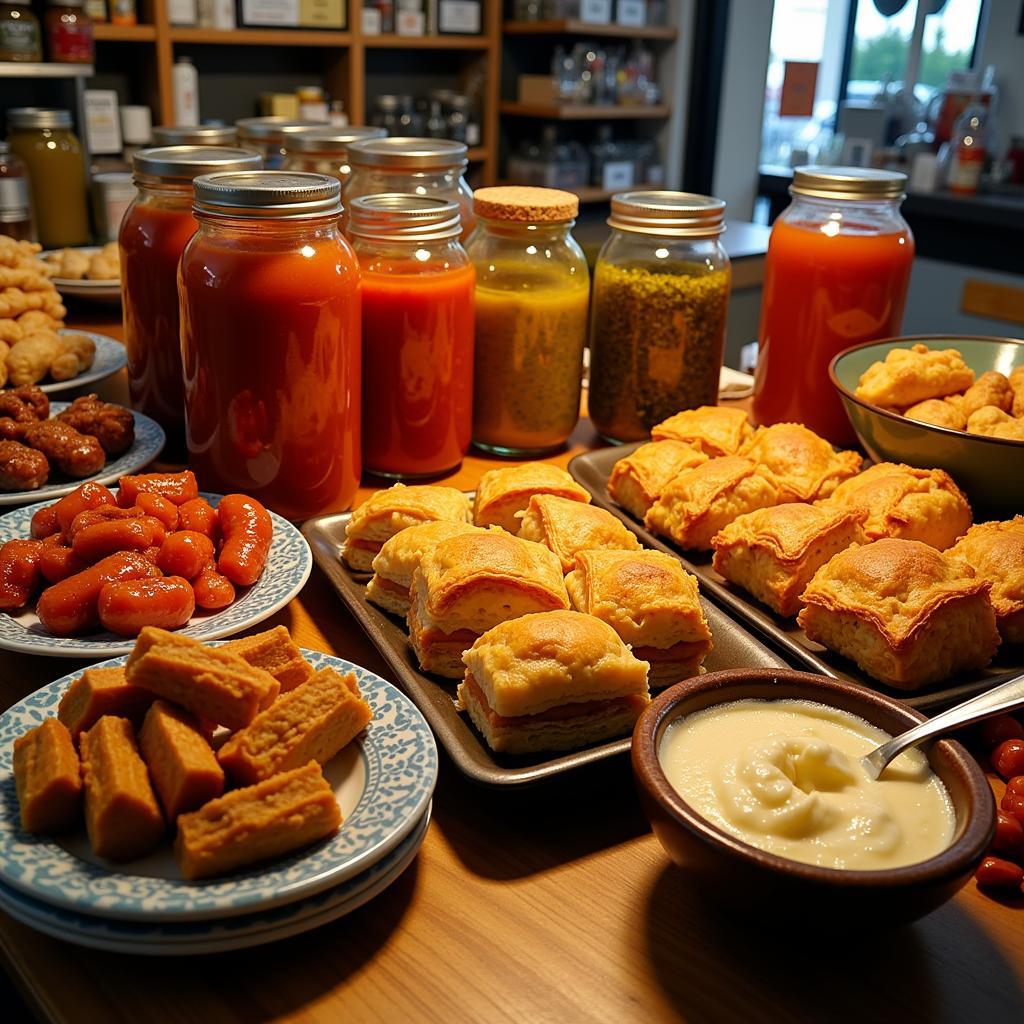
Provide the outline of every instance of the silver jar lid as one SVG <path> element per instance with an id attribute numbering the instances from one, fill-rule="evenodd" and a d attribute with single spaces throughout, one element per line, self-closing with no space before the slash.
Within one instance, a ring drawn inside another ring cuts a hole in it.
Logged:
<path id="1" fill-rule="evenodd" d="M 154 143 L 161 146 L 180 146 L 185 145 L 230 147 L 235 145 L 237 140 L 237 131 L 235 127 L 226 125 L 190 126 L 162 125 L 152 127 L 152 135 Z"/>
<path id="2" fill-rule="evenodd" d="M 70 129 L 72 125 L 72 118 L 69 110 L 54 108 L 27 107 L 11 108 L 7 113 L 7 123 L 10 128 L 65 129 Z"/>
<path id="3" fill-rule="evenodd" d="M 378 138 L 385 138 L 387 133 L 383 128 L 364 126 L 335 127 L 331 126 L 321 126 L 300 131 L 289 135 L 285 142 L 288 152 L 312 152 L 345 154 L 351 144 L 364 140 Z"/>
<path id="4" fill-rule="evenodd" d="M 264 116 L 240 119 L 235 124 L 239 139 L 244 140 L 274 143 L 281 143 L 285 135 L 311 128 L 326 126 L 326 121 L 298 120 L 285 116 Z"/>
<path id="5" fill-rule="evenodd" d="M 465 144 L 449 140 L 407 137 L 390 137 L 355 142 L 349 148 L 349 160 L 355 166 L 384 168 L 394 170 L 402 169 L 453 168 L 466 164 L 467 148 Z"/>
<path id="6" fill-rule="evenodd" d="M 908 176 L 901 172 L 869 168 L 818 166 L 801 166 L 794 169 L 793 183 L 790 189 L 791 193 L 818 198 L 859 201 L 875 201 L 903 198 Z"/>
<path id="7" fill-rule="evenodd" d="M 726 230 L 723 222 L 725 202 L 709 196 L 670 190 L 620 192 L 611 199 L 611 215 L 607 222 L 611 227 L 631 232 L 672 237 L 714 237 Z"/>
<path id="8" fill-rule="evenodd" d="M 461 232 L 460 206 L 454 201 L 397 193 L 385 193 L 355 198 L 348 206 L 349 219 L 348 230 L 353 237 L 385 241 L 435 241 L 458 237 Z"/>
<path id="9" fill-rule="evenodd" d="M 337 178 L 315 173 L 254 170 L 220 172 L 198 176 L 194 182 L 195 208 L 197 212 L 246 219 L 294 219 L 315 218 L 341 214 L 340 183 Z"/>
<path id="10" fill-rule="evenodd" d="M 243 149 L 197 145 L 181 145 L 142 149 L 133 156 L 133 173 L 137 179 L 154 179 L 173 182 L 188 182 L 200 175 L 221 171 L 259 170 L 263 161 L 258 153 Z"/>

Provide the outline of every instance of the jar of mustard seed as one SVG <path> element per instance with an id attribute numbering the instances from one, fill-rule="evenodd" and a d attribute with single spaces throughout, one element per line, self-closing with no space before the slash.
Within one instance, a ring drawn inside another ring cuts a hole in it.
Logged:
<path id="1" fill-rule="evenodd" d="M 591 363 L 589 395 L 589 413 L 598 433 L 615 444 L 647 438 L 652 426 L 679 411 L 717 403 L 730 285 L 730 263 L 721 243 L 725 202 L 711 197 L 672 191 L 623 192 L 613 197 L 608 225 L 614 230 L 600 251 L 595 269 L 590 337 Z"/>

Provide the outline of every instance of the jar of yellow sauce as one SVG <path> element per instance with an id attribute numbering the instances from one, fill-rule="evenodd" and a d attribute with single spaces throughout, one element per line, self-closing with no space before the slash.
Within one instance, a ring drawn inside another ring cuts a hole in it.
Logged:
<path id="1" fill-rule="evenodd" d="M 555 450 L 565 442 L 578 421 L 584 344 L 586 339 L 589 298 L 589 275 L 584 254 L 570 233 L 579 209 L 576 195 L 553 189 L 508 186 L 478 189 L 473 199 L 477 227 L 466 246 L 477 272 L 473 440 L 479 448 L 502 455 L 532 456 Z"/>

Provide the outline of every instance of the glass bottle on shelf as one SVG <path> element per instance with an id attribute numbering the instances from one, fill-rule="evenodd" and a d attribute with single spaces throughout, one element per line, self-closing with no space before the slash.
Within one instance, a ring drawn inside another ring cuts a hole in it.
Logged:
<path id="1" fill-rule="evenodd" d="M 6 235 L 20 241 L 33 241 L 35 237 L 31 208 L 31 198 L 27 166 L 13 151 L 7 142 L 0 142 L 0 234 Z"/>
<path id="2" fill-rule="evenodd" d="M 45 21 L 49 58 L 52 62 L 92 64 L 95 58 L 95 46 L 92 20 L 86 13 L 81 0 L 47 0 L 47 8 L 45 12 Z"/>
<path id="3" fill-rule="evenodd" d="M 42 40 L 39 21 L 31 8 L 31 0 L 5 0 L 0 6 L 0 61 L 25 62 L 38 62 L 43 60 Z"/>

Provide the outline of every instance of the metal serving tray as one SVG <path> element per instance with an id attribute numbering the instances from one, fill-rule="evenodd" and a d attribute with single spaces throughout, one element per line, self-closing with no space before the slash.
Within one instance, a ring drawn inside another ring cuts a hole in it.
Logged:
<path id="1" fill-rule="evenodd" d="M 615 462 L 629 454 L 644 442 L 601 449 L 576 456 L 567 467 L 573 478 L 591 493 L 594 503 L 612 512 L 648 546 L 674 555 L 699 579 L 702 592 L 744 623 L 753 627 L 780 649 L 795 664 L 832 677 L 844 679 L 884 692 L 923 712 L 951 705 L 982 692 L 1012 675 L 1024 672 L 1024 654 L 1019 647 L 1003 645 L 992 664 L 981 672 L 955 678 L 945 687 L 924 692 L 911 692 L 892 689 L 872 679 L 854 663 L 810 640 L 794 619 L 781 617 L 726 580 L 711 567 L 711 552 L 685 552 L 647 530 L 643 524 L 615 503 L 608 494 L 607 483 Z"/>
<path id="2" fill-rule="evenodd" d="M 630 750 L 629 736 L 561 755 L 511 756 L 492 753 L 467 717 L 456 709 L 456 682 L 420 672 L 404 623 L 365 600 L 365 585 L 370 575 L 351 572 L 340 557 L 350 513 L 323 516 L 306 522 L 302 530 L 310 545 L 315 560 L 395 674 L 397 684 L 413 700 L 458 768 L 474 781 L 487 786 L 512 787 L 535 783 Z M 785 660 L 773 652 L 716 607 L 706 602 L 705 607 L 715 646 L 704 662 L 707 671 L 744 667 L 789 668 Z"/>

